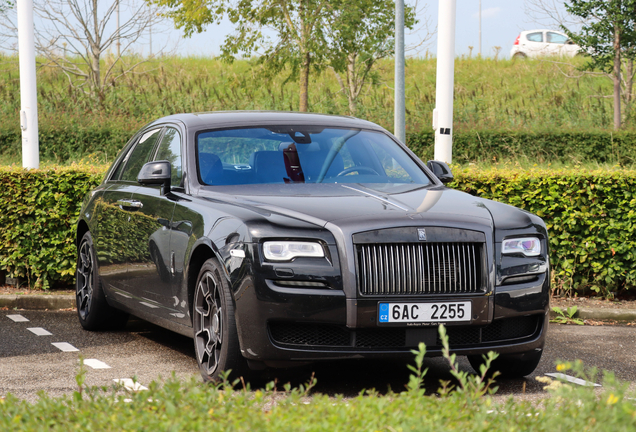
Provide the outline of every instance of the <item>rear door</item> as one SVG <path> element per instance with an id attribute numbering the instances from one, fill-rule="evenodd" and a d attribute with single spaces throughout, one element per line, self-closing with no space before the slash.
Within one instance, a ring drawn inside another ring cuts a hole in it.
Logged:
<path id="1" fill-rule="evenodd" d="M 544 41 L 544 31 L 537 31 L 535 32 L 527 33 L 525 38 L 526 40 L 522 42 L 523 51 L 529 56 L 532 57 L 546 55 L 546 45 Z"/>

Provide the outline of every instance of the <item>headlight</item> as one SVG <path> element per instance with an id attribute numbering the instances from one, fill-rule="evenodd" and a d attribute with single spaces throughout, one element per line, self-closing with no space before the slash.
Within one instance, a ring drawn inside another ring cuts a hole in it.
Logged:
<path id="1" fill-rule="evenodd" d="M 321 244 L 313 242 L 289 241 L 266 241 L 263 245 L 264 255 L 266 259 L 273 261 L 288 261 L 297 257 L 324 257 L 324 251 Z"/>
<path id="2" fill-rule="evenodd" d="M 526 238 L 519 238 L 507 239 L 503 241 L 502 246 L 502 254 L 518 254 L 520 253 L 526 256 L 536 256 L 540 255 L 541 251 L 541 243 L 539 238 L 530 237 Z"/>

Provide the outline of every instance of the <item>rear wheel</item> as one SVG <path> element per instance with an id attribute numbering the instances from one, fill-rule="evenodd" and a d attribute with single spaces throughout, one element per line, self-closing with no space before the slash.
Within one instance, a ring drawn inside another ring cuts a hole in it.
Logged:
<path id="1" fill-rule="evenodd" d="M 513 59 L 517 59 L 522 60 L 527 58 L 527 55 L 521 52 L 518 52 L 513 55 Z"/>
<path id="2" fill-rule="evenodd" d="M 76 302 L 78 315 L 80 323 L 85 330 L 95 330 L 119 328 L 123 327 L 126 323 L 128 318 L 128 314 L 113 308 L 107 304 L 99 275 L 96 256 L 92 239 L 90 232 L 86 232 L 82 238 L 78 250 L 76 273 Z"/>
<path id="3" fill-rule="evenodd" d="M 535 350 L 520 354 L 499 355 L 491 364 L 488 372 L 491 376 L 495 371 L 500 371 L 502 378 L 520 378 L 531 374 L 537 367 L 541 359 L 543 350 Z M 468 360 L 475 371 L 479 373 L 480 366 L 485 362 L 481 355 L 475 355 L 473 356 L 467 356 Z"/>
<path id="4" fill-rule="evenodd" d="M 246 361 L 240 351 L 237 329 L 234 314 L 234 308 L 229 286 L 222 270 L 216 259 L 209 259 L 203 265 L 199 273 L 195 290 L 192 309 L 195 351 L 201 374 L 205 382 L 218 382 L 221 372 L 232 369 L 231 378 L 245 376 L 248 370 Z"/>

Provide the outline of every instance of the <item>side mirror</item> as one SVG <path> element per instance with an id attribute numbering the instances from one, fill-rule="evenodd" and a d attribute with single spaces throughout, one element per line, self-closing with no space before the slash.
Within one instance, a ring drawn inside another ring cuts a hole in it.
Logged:
<path id="1" fill-rule="evenodd" d="M 163 189 L 162 193 L 166 194 L 170 192 L 171 176 L 171 166 L 169 161 L 156 161 L 152 162 L 149 162 L 144 165 L 140 171 L 137 179 L 140 184 L 147 185 L 159 184 L 163 185 Z"/>
<path id="2" fill-rule="evenodd" d="M 441 182 L 445 184 L 453 180 L 454 178 L 453 174 L 452 174 L 451 170 L 447 164 L 443 162 L 434 160 L 427 161 L 427 166 L 435 175 Z"/>

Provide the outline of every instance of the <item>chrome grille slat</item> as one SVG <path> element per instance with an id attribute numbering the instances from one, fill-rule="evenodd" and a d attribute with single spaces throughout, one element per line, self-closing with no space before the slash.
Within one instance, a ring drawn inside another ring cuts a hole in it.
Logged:
<path id="1" fill-rule="evenodd" d="M 358 244 L 358 281 L 361 295 L 411 295 L 434 294 L 459 294 L 485 292 L 485 287 L 481 286 L 481 278 L 483 257 L 482 255 L 483 243 L 452 243 L 400 243 Z"/>

